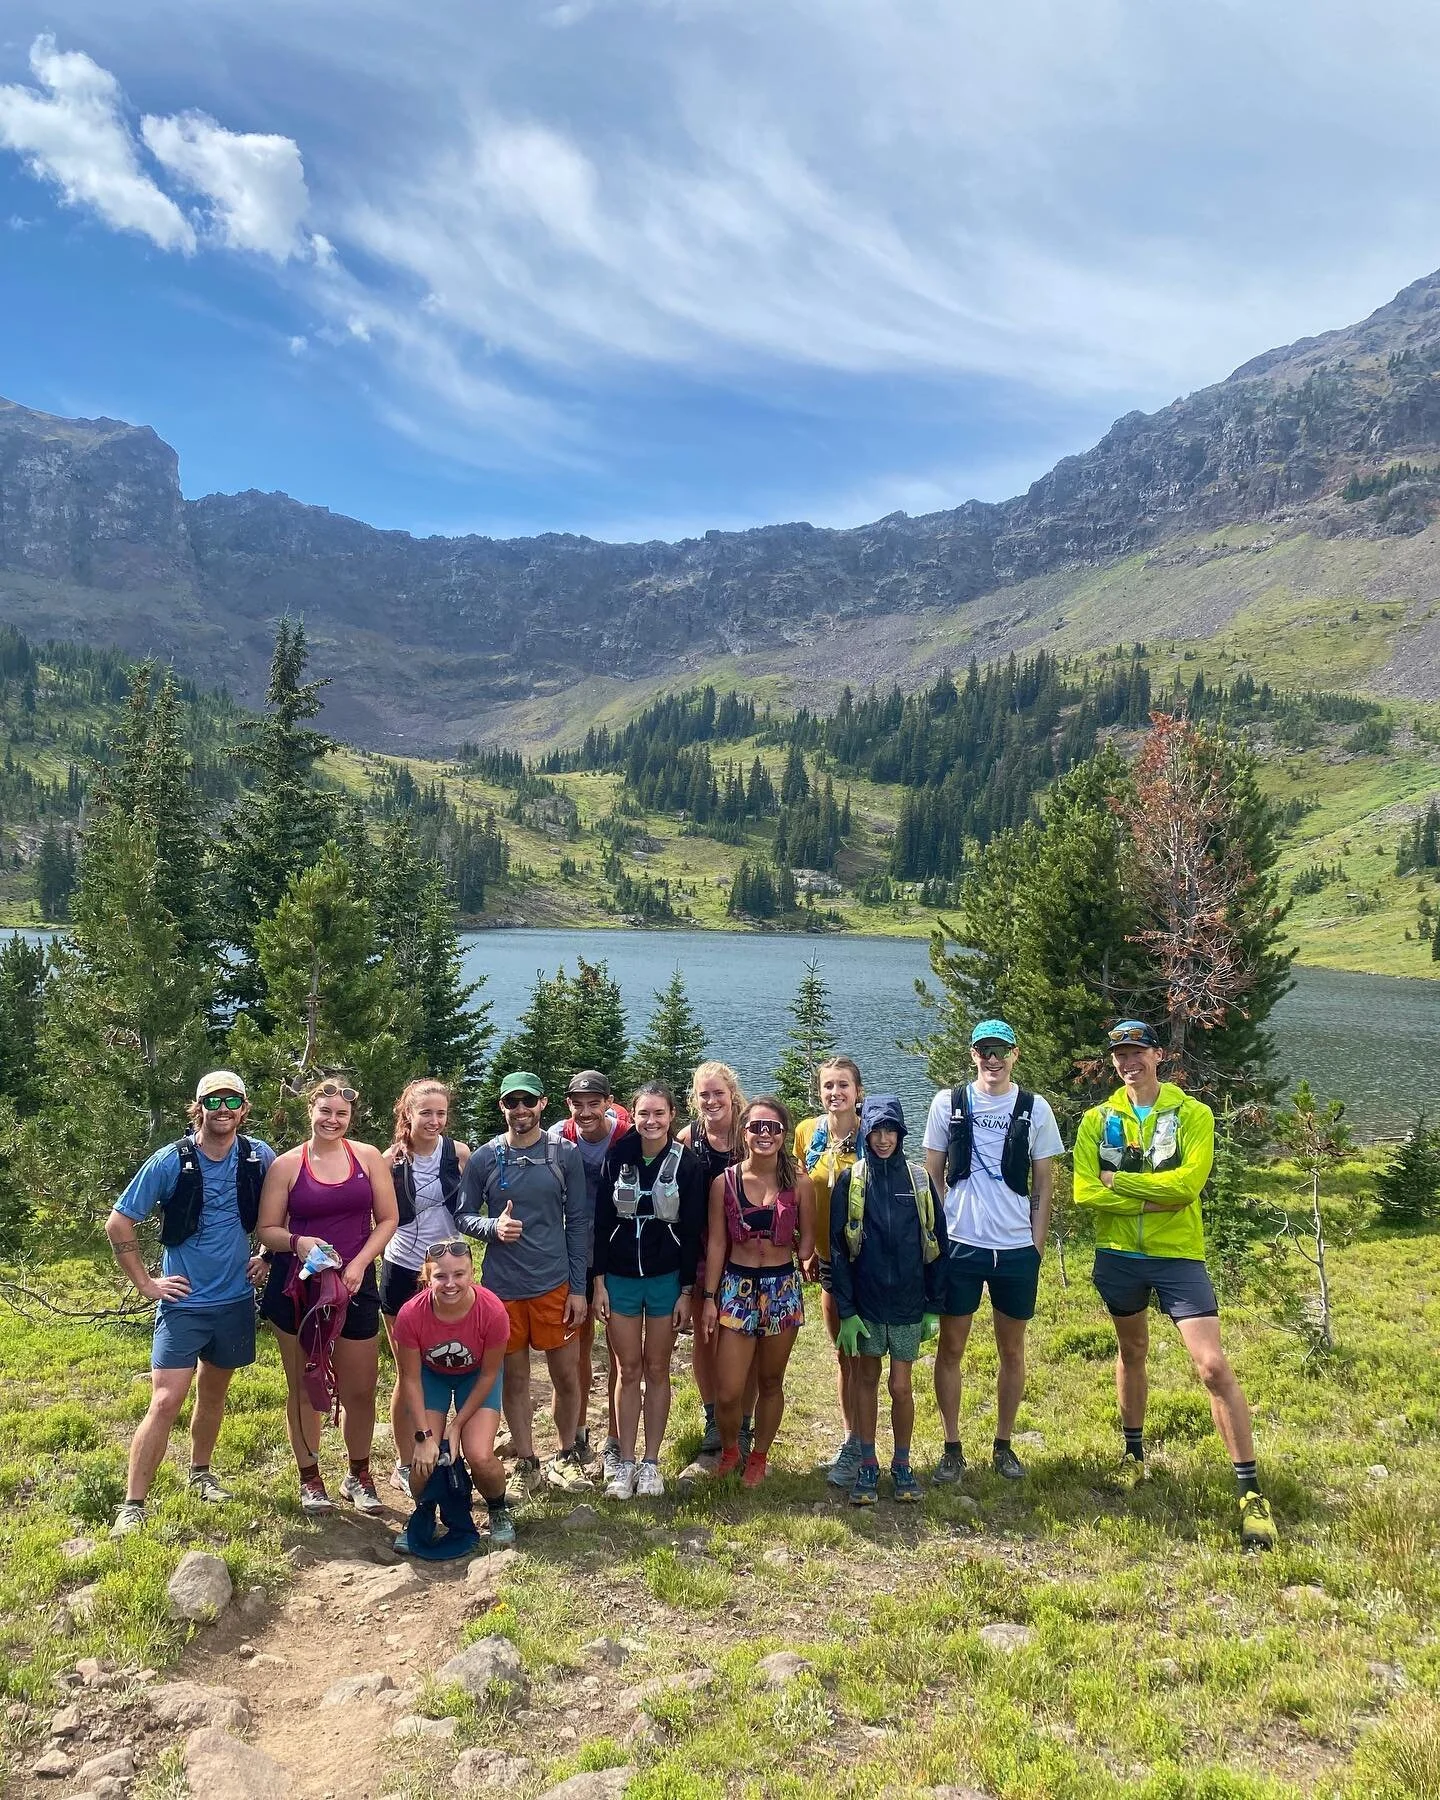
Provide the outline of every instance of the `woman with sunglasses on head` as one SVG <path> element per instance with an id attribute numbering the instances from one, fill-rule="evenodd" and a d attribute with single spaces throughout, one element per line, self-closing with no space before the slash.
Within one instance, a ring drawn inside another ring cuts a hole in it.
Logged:
<path id="1" fill-rule="evenodd" d="M 501 1409 L 503 1367 L 511 1323 L 505 1303 L 476 1282 L 471 1244 L 464 1237 L 454 1237 L 425 1247 L 420 1273 L 421 1288 L 400 1307 L 391 1327 L 406 1416 L 415 1418 L 411 1478 L 418 1498 L 438 1463 L 442 1440 L 448 1439 L 452 1458 L 462 1455 L 488 1509 L 490 1546 L 497 1549 L 515 1543 L 515 1526 L 507 1503 L 504 1469 L 494 1450 Z"/>
<path id="2" fill-rule="evenodd" d="M 753 1369 L 758 1376 L 754 1445 L 745 1458 L 744 1485 L 757 1486 L 765 1479 L 768 1454 L 783 1415 L 785 1371 L 804 1312 L 799 1266 L 809 1262 L 815 1251 L 813 1185 L 787 1148 L 792 1123 L 781 1101 L 764 1095 L 748 1104 L 740 1119 L 747 1149 L 743 1160 L 715 1179 L 710 1190 L 708 1246 L 702 1328 L 716 1343 L 717 1413 L 722 1449 L 716 1474 L 724 1476 L 740 1465 L 739 1433 L 743 1396 Z"/>
<path id="3" fill-rule="evenodd" d="M 617 1464 L 605 1490 L 607 1498 L 658 1497 L 665 1493 L 658 1462 L 671 1404 L 670 1362 L 676 1334 L 690 1324 L 692 1286 L 707 1199 L 702 1169 L 693 1151 L 673 1139 L 674 1100 L 663 1084 L 647 1083 L 632 1099 L 633 1124 L 607 1151 L 597 1193 L 595 1221 L 595 1307 L 619 1366 Z M 637 1465 L 635 1454 L 642 1409 L 642 1383 L 645 1456 Z"/>
<path id="4" fill-rule="evenodd" d="M 395 1187 L 400 1226 L 385 1248 L 380 1277 L 379 1300 L 381 1315 L 393 1353 L 395 1346 L 393 1323 L 401 1308 L 422 1288 L 427 1245 L 460 1235 L 455 1216 L 464 1171 L 470 1155 L 468 1144 L 445 1135 L 451 1094 L 445 1084 L 429 1077 L 410 1081 L 396 1100 L 394 1137 L 385 1155 Z M 409 1496 L 410 1453 L 420 1421 L 407 1411 L 403 1384 L 398 1379 L 391 1397 L 390 1417 L 397 1459 L 390 1483 Z"/>
<path id="5" fill-rule="evenodd" d="M 260 1198 L 259 1239 L 275 1255 L 260 1311 L 276 1331 L 288 1384 L 287 1428 L 299 1468 L 302 1510 L 313 1515 L 334 1510 L 317 1463 L 323 1417 L 311 1408 L 305 1394 L 295 1305 L 285 1292 L 293 1267 L 318 1247 L 329 1247 L 340 1257 L 342 1279 L 351 1298 L 342 1332 L 334 1347 L 334 1363 L 350 1467 L 340 1493 L 363 1513 L 383 1511 L 370 1470 L 378 1376 L 379 1295 L 374 1262 L 396 1231 L 398 1211 L 390 1168 L 378 1148 L 346 1139 L 358 1093 L 342 1078 L 322 1078 L 307 1094 L 311 1128 L 308 1140 L 278 1157 L 267 1174 Z"/>
<path id="6" fill-rule="evenodd" d="M 736 1072 L 724 1062 L 709 1060 L 698 1065 L 693 1073 L 689 1095 L 690 1121 L 678 1134 L 677 1141 L 691 1149 L 700 1162 L 707 1197 L 714 1179 L 743 1156 L 744 1142 L 740 1121 L 746 1102 Z M 704 1430 L 698 1453 L 703 1456 L 719 1455 L 721 1447 L 715 1404 L 715 1344 L 696 1328 L 692 1338 L 692 1373 L 704 1412 Z M 697 1300 L 706 1283 L 708 1207 L 702 1226 L 695 1280 Z M 748 1450 L 752 1433 L 753 1391 L 742 1416 L 741 1445 Z"/>
<path id="7" fill-rule="evenodd" d="M 797 1125 L 794 1142 L 795 1157 L 810 1175 L 815 1191 L 817 1263 L 815 1271 L 821 1286 L 821 1313 L 832 1341 L 836 1343 L 838 1399 L 846 1435 L 826 1475 L 830 1484 L 849 1489 L 860 1464 L 860 1443 L 853 1403 L 855 1359 L 838 1346 L 841 1318 L 832 1288 L 830 1265 L 830 1207 L 832 1191 L 842 1174 L 857 1161 L 857 1139 L 863 1083 L 858 1064 L 849 1056 L 836 1056 L 819 1065 L 816 1074 L 824 1112 Z"/>

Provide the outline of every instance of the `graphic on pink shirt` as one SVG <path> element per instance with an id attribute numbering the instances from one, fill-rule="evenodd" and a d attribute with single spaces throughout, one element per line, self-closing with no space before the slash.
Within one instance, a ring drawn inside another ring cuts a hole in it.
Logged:
<path id="1" fill-rule="evenodd" d="M 464 1374 L 480 1366 L 488 1350 L 508 1343 L 511 1322 L 504 1303 L 477 1283 L 471 1287 L 475 1302 L 461 1319 L 442 1319 L 436 1314 L 430 1290 L 422 1290 L 403 1305 L 396 1316 L 393 1331 L 396 1344 L 420 1350 L 423 1361 L 434 1370 L 447 1375 Z"/>

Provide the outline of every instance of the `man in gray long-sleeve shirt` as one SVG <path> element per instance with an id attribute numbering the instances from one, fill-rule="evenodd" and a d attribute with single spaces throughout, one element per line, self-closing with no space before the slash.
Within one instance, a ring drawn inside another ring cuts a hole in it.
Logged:
<path id="1" fill-rule="evenodd" d="M 459 1228 L 486 1244 L 481 1283 L 505 1303 L 512 1323 L 503 1374 L 503 1406 L 517 1458 L 517 1472 L 523 1481 L 540 1470 L 533 1444 L 530 1391 L 531 1348 L 545 1352 L 554 1395 L 554 1417 L 560 1449 L 547 1468 L 549 1484 L 565 1489 L 589 1488 L 576 1442 L 581 1400 L 577 1332 L 586 1315 L 587 1256 L 591 1217 L 582 1157 L 572 1144 L 547 1138 L 540 1128 L 546 1101 L 539 1079 L 526 1070 L 506 1075 L 499 1090 L 508 1131 L 473 1152 L 466 1169 L 458 1211 Z"/>

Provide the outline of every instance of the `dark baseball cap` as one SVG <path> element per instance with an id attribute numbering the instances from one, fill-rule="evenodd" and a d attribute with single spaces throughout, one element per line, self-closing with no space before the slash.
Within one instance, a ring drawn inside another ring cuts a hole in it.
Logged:
<path id="1" fill-rule="evenodd" d="M 572 1075 L 565 1091 L 567 1096 L 576 1095 L 595 1095 L 609 1098 L 612 1093 L 612 1084 L 602 1071 L 595 1069 L 583 1069 Z"/>
<path id="2" fill-rule="evenodd" d="M 1152 1026 L 1143 1021 L 1131 1019 L 1118 1022 L 1108 1033 L 1108 1046 L 1112 1049 L 1129 1045 L 1159 1049 L 1164 1049 L 1160 1039 Z"/>

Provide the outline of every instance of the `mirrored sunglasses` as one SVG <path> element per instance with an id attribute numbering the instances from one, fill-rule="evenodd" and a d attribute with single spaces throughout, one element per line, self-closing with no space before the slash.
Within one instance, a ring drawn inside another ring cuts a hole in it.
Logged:
<path id="1" fill-rule="evenodd" d="M 239 1094 L 228 1093 L 224 1094 L 208 1094 L 201 1099 L 200 1104 L 205 1111 L 212 1113 L 222 1109 L 236 1111 L 243 1109 L 246 1104 L 245 1098 Z"/>
<path id="2" fill-rule="evenodd" d="M 747 1123 L 745 1127 L 747 1134 L 754 1136 L 783 1136 L 784 1126 L 779 1122 L 764 1120 L 754 1120 Z"/>

